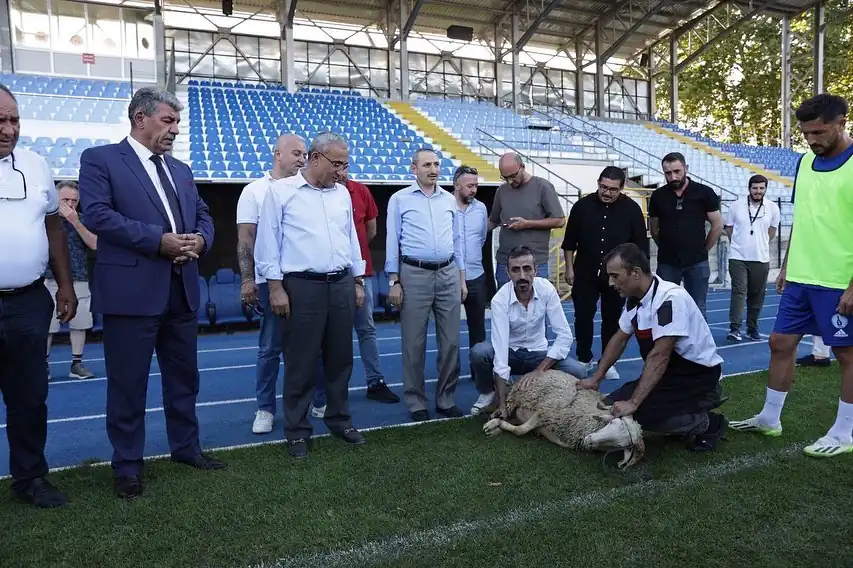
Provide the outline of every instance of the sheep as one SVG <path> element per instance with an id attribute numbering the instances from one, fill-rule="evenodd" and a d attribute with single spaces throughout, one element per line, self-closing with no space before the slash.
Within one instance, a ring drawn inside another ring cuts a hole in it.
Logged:
<path id="1" fill-rule="evenodd" d="M 534 431 L 558 446 L 580 451 L 591 451 L 601 449 L 624 449 L 623 458 L 617 466 L 621 469 L 629 468 L 641 460 L 645 452 L 645 446 L 640 425 L 631 417 L 614 418 L 603 401 L 603 395 L 597 391 L 576 388 L 577 378 L 558 370 L 549 370 L 520 388 L 518 381 L 510 387 L 506 399 L 507 416 L 512 422 L 494 417 L 482 427 L 487 436 L 496 436 L 503 430 L 522 436 Z"/>

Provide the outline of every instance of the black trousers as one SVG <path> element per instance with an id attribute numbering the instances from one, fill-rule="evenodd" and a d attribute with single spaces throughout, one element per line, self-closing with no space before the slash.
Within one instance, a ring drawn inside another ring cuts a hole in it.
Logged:
<path id="1" fill-rule="evenodd" d="M 601 300 L 601 352 L 603 353 L 607 344 L 618 329 L 618 321 L 624 305 L 624 299 L 609 285 L 606 273 L 599 276 L 576 268 L 571 294 L 575 309 L 574 320 L 577 360 L 588 364 L 593 358 L 592 350 L 594 333 L 594 320 L 599 299 Z"/>
<path id="2" fill-rule="evenodd" d="M 477 278 L 466 281 L 468 293 L 466 300 L 463 304 L 465 309 L 468 332 L 468 336 L 469 350 L 478 343 L 485 341 L 486 337 L 485 322 L 486 292 L 486 284 L 485 273 Z"/>
<path id="3" fill-rule="evenodd" d="M 10 452 L 10 472 L 15 487 L 25 487 L 32 479 L 47 475 L 48 468 L 44 453 L 47 431 L 47 416 L 48 374 L 45 362 L 45 351 L 54 304 L 47 289 L 40 281 L 27 290 L 13 295 L 0 294 L 0 390 L 6 406 L 6 431 Z"/>
<path id="4" fill-rule="evenodd" d="M 290 301 L 290 318 L 283 320 L 283 353 L 285 366 L 283 390 L 284 432 L 287 440 L 311 437 L 312 428 L 307 416 L 316 384 L 318 360 L 322 360 L 327 402 L 324 421 L 330 432 L 342 432 L 353 425 L 348 408 L 348 391 L 353 365 L 353 348 L 352 333 L 355 310 L 355 281 L 349 274 L 336 282 L 310 280 L 284 275 L 283 284 Z"/>

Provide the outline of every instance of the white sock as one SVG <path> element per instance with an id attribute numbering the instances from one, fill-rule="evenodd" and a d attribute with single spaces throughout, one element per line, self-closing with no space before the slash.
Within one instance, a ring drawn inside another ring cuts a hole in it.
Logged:
<path id="1" fill-rule="evenodd" d="M 787 392 L 777 391 L 767 387 L 766 397 L 764 406 L 758 418 L 761 423 L 767 426 L 777 427 L 781 425 L 781 414 L 787 394 Z"/>
<path id="2" fill-rule="evenodd" d="M 828 436 L 836 438 L 845 443 L 849 443 L 853 442 L 853 403 L 848 403 L 839 399 L 839 406 L 836 420 L 834 424 L 827 434 Z"/>

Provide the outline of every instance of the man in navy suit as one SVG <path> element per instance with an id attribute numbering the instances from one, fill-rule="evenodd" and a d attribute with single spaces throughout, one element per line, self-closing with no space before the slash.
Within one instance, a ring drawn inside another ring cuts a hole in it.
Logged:
<path id="1" fill-rule="evenodd" d="M 164 413 L 172 460 L 206 470 L 224 468 L 223 464 L 201 452 L 195 406 L 199 387 L 197 356 L 197 312 L 200 300 L 198 259 L 211 248 L 215 231 L 207 206 L 199 196 L 189 166 L 167 155 L 179 131 L 181 104 L 171 93 L 144 87 L 135 93 L 129 105 L 130 135 L 119 143 L 87 149 L 80 157 L 79 191 L 88 228 L 97 235 L 99 244 L 92 288 L 92 311 L 103 314 L 103 338 L 107 376 L 107 431 L 114 450 L 112 461 L 116 495 L 129 500 L 141 496 L 147 386 L 152 356 L 156 350 L 162 381 Z"/>

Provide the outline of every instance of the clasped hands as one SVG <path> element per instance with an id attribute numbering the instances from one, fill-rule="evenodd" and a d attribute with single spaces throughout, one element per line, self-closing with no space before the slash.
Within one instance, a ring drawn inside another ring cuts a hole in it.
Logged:
<path id="1" fill-rule="evenodd" d="M 167 258 L 175 264 L 183 264 L 199 259 L 206 243 L 200 234 L 187 234 L 165 233 L 161 238 L 158 252 L 162 256 Z"/>

